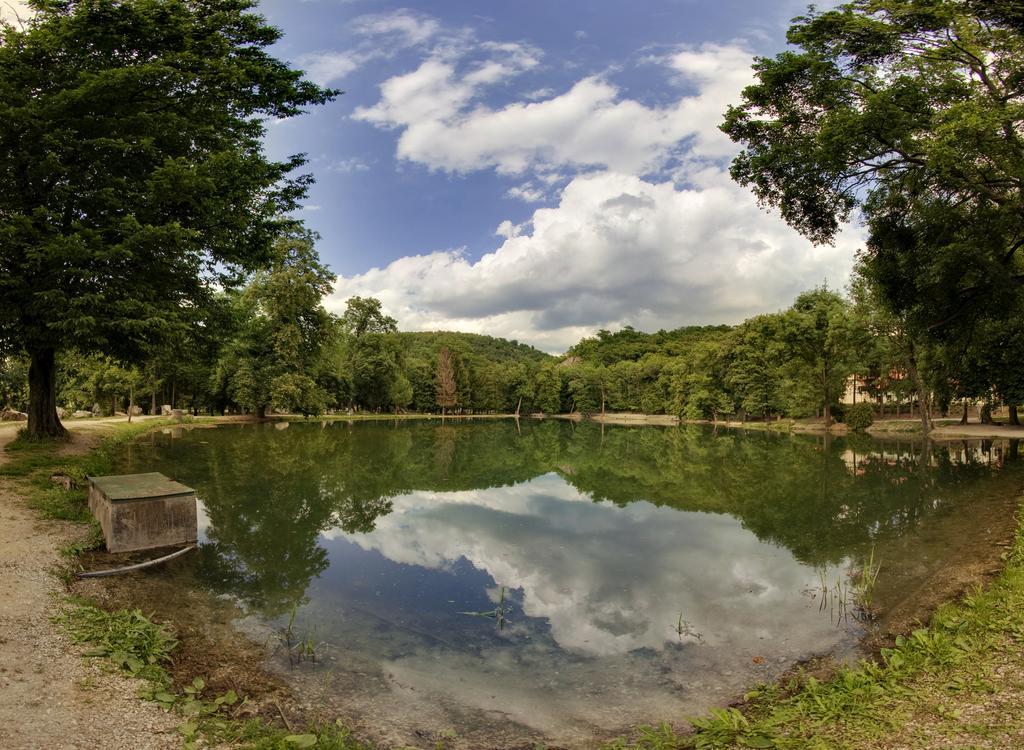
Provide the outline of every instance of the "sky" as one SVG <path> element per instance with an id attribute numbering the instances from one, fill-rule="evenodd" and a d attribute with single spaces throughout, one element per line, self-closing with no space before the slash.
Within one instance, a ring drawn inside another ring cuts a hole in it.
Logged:
<path id="1" fill-rule="evenodd" d="M 326 306 L 340 313 L 350 295 L 376 296 L 404 330 L 465 330 L 516 339 L 556 353 L 602 328 L 671 329 L 682 325 L 738 322 L 749 316 L 787 307 L 799 292 L 824 283 L 843 288 L 863 232 L 849 226 L 833 246 L 814 247 L 728 178 L 728 164 L 738 147 L 717 129 L 724 111 L 751 79 L 751 58 L 781 52 L 790 18 L 806 10 L 804 0 L 593 0 L 589 2 L 445 0 L 405 3 L 388 0 L 261 0 L 257 9 L 285 34 L 272 51 L 319 83 L 345 91 L 336 101 L 297 118 L 270 123 L 265 143 L 272 158 L 306 152 L 316 182 L 299 216 L 321 236 L 318 251 L 339 278 Z"/>

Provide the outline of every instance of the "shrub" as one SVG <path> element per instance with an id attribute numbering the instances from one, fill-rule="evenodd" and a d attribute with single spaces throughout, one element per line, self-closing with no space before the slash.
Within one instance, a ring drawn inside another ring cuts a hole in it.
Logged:
<path id="1" fill-rule="evenodd" d="M 863 402 L 847 407 L 845 411 L 845 422 L 849 430 L 858 432 L 864 430 L 872 424 L 874 420 L 874 411 L 872 405 L 866 402 Z"/>

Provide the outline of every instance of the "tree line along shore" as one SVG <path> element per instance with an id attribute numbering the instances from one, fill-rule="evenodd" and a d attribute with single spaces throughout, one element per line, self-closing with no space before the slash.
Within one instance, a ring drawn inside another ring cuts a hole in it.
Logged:
<path id="1" fill-rule="evenodd" d="M 881 418 L 917 417 L 928 430 L 936 417 L 967 416 L 992 424 L 995 412 L 1010 424 L 1017 425 L 1016 367 L 990 368 L 987 380 L 974 369 L 969 380 L 943 349 L 913 347 L 861 274 L 844 294 L 822 287 L 802 293 L 788 310 L 756 316 L 738 325 L 690 326 L 648 334 L 629 327 L 583 339 L 558 357 L 521 343 L 484 335 L 453 332 L 401 332 L 376 299 L 352 297 L 341 315 L 328 314 L 321 301 L 329 289 L 329 274 L 316 257 L 310 237 L 296 237 L 280 243 L 278 265 L 256 275 L 243 289 L 219 294 L 206 309 L 210 316 L 140 364 L 130 365 L 105 355 L 66 352 L 57 361 L 57 400 L 64 414 L 161 413 L 166 405 L 200 414 L 247 414 L 262 417 L 275 412 L 307 415 L 370 413 L 409 414 L 578 414 L 638 413 L 693 421 L 774 422 L 781 420 L 838 420 L 860 430 Z M 0 363 L 0 403 L 15 411 L 25 408 L 29 399 L 26 357 L 9 356 Z"/>

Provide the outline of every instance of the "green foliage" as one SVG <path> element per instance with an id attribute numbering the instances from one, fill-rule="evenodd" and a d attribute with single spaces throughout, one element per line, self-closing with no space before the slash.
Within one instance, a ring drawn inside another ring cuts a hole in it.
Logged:
<path id="1" fill-rule="evenodd" d="M 177 713 L 184 719 L 178 727 L 186 750 L 221 743 L 250 750 L 290 750 L 301 747 L 314 747 L 329 750 L 365 750 L 366 746 L 355 739 L 339 722 L 332 726 L 310 725 L 303 734 L 274 726 L 260 719 L 237 720 L 231 717 L 236 708 L 248 701 L 230 690 L 220 695 L 209 696 L 205 680 L 197 676 L 177 692 L 167 670 L 178 642 L 165 626 L 155 623 L 138 610 L 107 611 L 87 603 L 68 604 L 55 619 L 69 635 L 73 643 L 91 646 L 84 654 L 88 657 L 107 659 L 128 675 L 146 681 L 139 696 Z"/>
<path id="2" fill-rule="evenodd" d="M 88 535 L 76 541 L 63 546 L 60 550 L 61 555 L 73 561 L 84 553 L 94 550 L 100 549 L 105 546 L 105 538 L 99 523 L 93 520 L 90 526 Z"/>
<path id="3" fill-rule="evenodd" d="M 782 319 L 782 330 L 792 359 L 790 373 L 794 380 L 806 382 L 817 394 L 818 404 L 824 408 L 827 422 L 831 405 L 837 401 L 847 379 L 855 368 L 858 349 L 858 332 L 847 301 L 837 293 L 823 287 L 800 295 Z"/>
<path id="4" fill-rule="evenodd" d="M 541 370 L 537 378 L 534 405 L 537 410 L 544 413 L 559 413 L 562 409 L 562 379 L 560 371 L 554 367 L 549 367 Z"/>
<path id="5" fill-rule="evenodd" d="M 781 334 L 783 321 L 781 315 L 761 315 L 746 321 L 736 328 L 731 343 L 725 383 L 734 394 L 740 406 L 747 413 L 761 416 L 768 420 L 773 414 L 784 410 L 783 372 L 786 355 L 786 343 Z"/>
<path id="6" fill-rule="evenodd" d="M 153 623 L 138 610 L 109 612 L 87 604 L 63 611 L 57 618 L 74 643 L 92 645 L 86 656 L 108 658 L 117 666 L 133 676 L 159 681 L 166 681 L 165 665 L 170 661 L 172 652 L 179 642 L 164 626 Z"/>
<path id="7" fill-rule="evenodd" d="M 935 191 L 988 206 L 1018 202 L 1016 183 L 1022 152 L 1017 139 L 1006 140 L 1006 128 L 1017 128 L 1022 112 L 1010 103 L 1020 92 L 1021 81 L 1014 74 L 1024 59 L 1024 45 L 1019 34 L 995 21 L 980 25 L 969 7 L 948 0 L 922 5 L 911 0 L 854 1 L 826 11 L 812 10 L 792 25 L 788 37 L 795 50 L 756 61 L 757 82 L 744 91 L 742 106 L 730 107 L 722 130 L 746 147 L 733 163 L 733 178 L 752 186 L 762 201 L 777 206 L 789 223 L 814 240 L 830 240 L 855 206 L 884 192 L 915 187 L 920 194 Z"/>
<path id="8" fill-rule="evenodd" d="M 874 421 L 874 409 L 870 403 L 864 402 L 860 402 L 845 408 L 844 421 L 849 429 L 856 432 L 863 431 L 872 425 Z"/>
<path id="9" fill-rule="evenodd" d="M 94 404 L 100 404 L 102 415 L 108 416 L 127 409 L 129 393 L 140 385 L 140 373 L 136 368 L 126 367 L 109 356 L 97 355 L 85 355 L 72 350 L 61 357 L 59 362 L 60 382 L 58 386 L 59 401 L 70 410 L 92 410 Z"/>
<path id="10" fill-rule="evenodd" d="M 1024 260 L 1020 238 L 1024 233 L 1024 141 L 1019 137 L 1023 125 L 1024 45 L 1018 3 L 893 0 L 854 0 L 822 12 L 813 8 L 789 29 L 790 50 L 755 62 L 756 82 L 744 91 L 742 104 L 729 109 L 722 129 L 745 148 L 731 165 L 734 179 L 753 188 L 761 201 L 777 208 L 788 223 L 815 242 L 830 242 L 856 210 L 868 226 L 867 246 L 861 257 L 861 272 L 877 293 L 888 343 L 872 357 L 876 380 L 884 381 L 896 366 L 925 405 L 929 386 L 947 403 L 957 390 L 963 397 L 980 398 L 993 386 L 1010 404 L 1020 401 L 1019 366 L 1024 340 L 1017 332 L 1024 308 Z"/>
<path id="11" fill-rule="evenodd" d="M 252 1 L 196 3 L 181 0 L 37 2 L 34 16 L 24 28 L 5 24 L 0 31 L 0 317 L 0 356 L 25 349 L 40 374 L 31 386 L 30 430 L 54 435 L 62 432 L 52 407 L 54 352 L 71 347 L 134 362 L 146 354 L 148 347 L 188 328 L 195 310 L 206 305 L 217 287 L 232 284 L 240 272 L 269 262 L 273 241 L 291 221 L 283 218 L 304 196 L 310 178 L 292 175 L 305 158 L 269 161 L 262 148 L 267 119 L 295 117 L 305 106 L 329 101 L 336 93 L 319 88 L 265 51 L 281 34 L 251 11 Z"/>
<path id="12" fill-rule="evenodd" d="M 195 409 L 273 409 L 310 415 L 336 410 L 439 413 L 438 362 L 442 350 L 449 360 L 444 410 L 462 414 L 529 412 L 594 414 L 603 411 L 676 415 L 691 420 L 805 418 L 843 409 L 838 402 L 850 375 L 857 373 L 859 396 L 928 403 L 931 392 L 944 401 L 995 392 L 1009 403 L 1024 397 L 1024 386 L 1014 362 L 1024 327 L 1012 319 L 975 328 L 976 346 L 966 349 L 915 342 L 905 315 L 894 312 L 864 262 L 858 265 L 848 298 L 824 287 L 801 294 L 787 311 L 752 318 L 737 326 L 694 327 L 648 335 L 630 329 L 585 340 L 571 350 L 589 353 L 595 360 L 574 354 L 560 360 L 521 344 L 480 335 L 445 332 L 400 333 L 375 298 L 352 298 L 340 319 L 327 314 L 318 302 L 330 285 L 330 274 L 318 261 L 309 235 L 294 235 L 281 241 L 281 262 L 275 269 L 257 275 L 244 292 L 221 295 L 189 345 L 200 354 L 189 361 L 192 372 L 163 353 L 129 372 L 105 358 L 68 355 L 63 358 L 61 395 L 68 404 L 88 401 L 105 393 L 123 393 L 128 383 L 154 400 L 175 392 Z M 975 374 L 981 370 L 996 374 L 993 381 Z M 212 338 L 207 330 L 216 325 L 220 336 Z"/>
<path id="13" fill-rule="evenodd" d="M 650 354 L 661 354 L 669 356 L 679 356 L 685 354 L 692 345 L 699 341 L 724 337 L 730 330 L 730 326 L 691 326 L 668 331 L 661 331 L 651 334 L 640 332 L 628 325 L 615 333 L 601 329 L 594 337 L 583 339 L 569 350 L 568 355 L 580 357 L 589 362 L 602 365 L 610 365 L 620 361 L 637 361 Z"/>
<path id="14" fill-rule="evenodd" d="M 380 301 L 374 298 L 366 298 L 355 296 L 346 300 L 346 309 L 340 320 L 342 331 L 347 335 L 357 339 L 369 334 L 378 334 L 393 333 L 397 331 L 397 321 L 393 318 L 384 314 Z"/>
<path id="15" fill-rule="evenodd" d="M 293 234 L 279 239 L 275 246 L 276 258 L 270 270 L 258 272 L 241 295 L 236 298 L 241 324 L 238 336 L 226 346 L 220 360 L 218 380 L 222 381 L 226 394 L 236 403 L 260 415 L 270 408 L 309 415 L 323 412 L 329 396 L 316 380 L 323 367 L 324 342 L 334 333 L 336 323 L 322 306 L 321 300 L 330 291 L 334 276 L 321 262 L 313 246 L 315 238 L 308 234 Z"/>
<path id="16" fill-rule="evenodd" d="M 5 357 L 0 354 L 0 410 L 9 408 L 22 411 L 28 408 L 28 364 L 22 357 L 11 356 Z"/>
<path id="17" fill-rule="evenodd" d="M 443 412 L 451 409 L 459 403 L 459 398 L 457 376 L 457 367 L 458 357 L 445 347 L 438 352 L 436 360 L 435 378 L 436 402 Z"/>
<path id="18" fill-rule="evenodd" d="M 533 347 L 514 340 L 508 340 L 480 334 L 460 332 L 399 332 L 398 336 L 408 356 L 414 358 L 429 359 L 443 346 L 458 352 L 465 358 L 488 361 L 503 364 L 532 363 L 541 364 L 553 360 L 551 356 Z"/>

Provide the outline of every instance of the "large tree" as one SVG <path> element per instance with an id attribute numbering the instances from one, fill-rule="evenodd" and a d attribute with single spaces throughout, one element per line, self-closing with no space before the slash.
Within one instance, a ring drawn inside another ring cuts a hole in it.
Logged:
<path id="1" fill-rule="evenodd" d="M 793 306 L 782 315 L 782 334 L 790 354 L 793 376 L 798 381 L 805 381 L 816 395 L 823 412 L 826 427 L 831 425 L 831 407 L 837 403 L 849 376 L 855 371 L 861 333 L 856 327 L 848 302 L 836 293 L 823 287 L 799 294 Z"/>
<path id="2" fill-rule="evenodd" d="M 241 323 L 239 334 L 224 349 L 215 379 L 225 382 L 227 392 L 235 402 L 263 417 L 268 407 L 306 415 L 317 414 L 325 409 L 328 396 L 320 382 L 322 373 L 327 369 L 324 359 L 326 342 L 333 336 L 337 322 L 323 307 L 322 300 L 330 292 L 335 277 L 319 260 L 312 235 L 296 233 L 280 238 L 275 245 L 276 256 L 270 270 L 257 272 L 237 301 Z"/>
<path id="3" fill-rule="evenodd" d="M 795 21 L 787 36 L 794 49 L 755 62 L 757 82 L 744 91 L 742 105 L 729 109 L 722 129 L 745 147 L 732 165 L 733 178 L 752 187 L 761 201 L 777 208 L 790 224 L 815 242 L 832 242 L 843 222 L 860 212 L 870 230 L 864 262 L 894 316 L 903 322 L 911 348 L 927 343 L 962 351 L 977 345 L 987 317 L 1020 315 L 1024 283 L 1024 41 L 1020 3 L 949 0 L 855 0 L 825 12 L 812 11 Z"/>
<path id="4" fill-rule="evenodd" d="M 355 296 L 346 300 L 346 309 L 339 319 L 341 342 L 337 364 L 343 374 L 342 379 L 350 385 L 349 399 L 351 404 L 372 410 L 390 407 L 404 408 L 413 398 L 409 391 L 413 387 L 404 373 L 405 366 L 404 355 L 397 334 L 397 321 L 384 313 L 381 302 L 377 298 Z"/>
<path id="5" fill-rule="evenodd" d="M 458 394 L 456 374 L 455 357 L 449 348 L 443 346 L 437 353 L 435 373 L 436 403 L 441 408 L 443 416 L 446 410 L 454 408 L 458 402 Z"/>
<path id="6" fill-rule="evenodd" d="M 265 51 L 281 34 L 253 12 L 254 0 L 30 0 L 35 13 L 25 27 L 6 25 L 0 31 L 0 353 L 26 351 L 30 362 L 29 432 L 38 436 L 64 434 L 55 409 L 55 356 L 69 346 L 132 360 L 206 302 L 215 287 L 235 283 L 241 272 L 267 264 L 285 213 L 297 206 L 311 180 L 293 173 L 305 159 L 269 160 L 261 145 L 267 119 L 297 116 L 304 106 L 326 102 L 337 93 L 317 87 Z"/>
<path id="7" fill-rule="evenodd" d="M 724 379 L 726 384 L 734 393 L 742 409 L 748 414 L 760 414 L 767 423 L 773 413 L 781 410 L 783 405 L 782 384 L 786 347 L 782 331 L 782 316 L 778 314 L 765 314 L 747 320 L 736 328 L 729 351 L 729 365 Z"/>
<path id="8" fill-rule="evenodd" d="M 1024 202 L 1024 142 L 1019 132 L 1024 119 L 1024 41 L 1017 30 L 971 13 L 970 6 L 956 0 L 854 0 L 827 12 L 812 11 L 789 28 L 788 39 L 797 49 L 754 62 L 758 82 L 744 90 L 742 105 L 729 108 L 722 130 L 746 147 L 732 164 L 733 178 L 752 187 L 762 201 L 779 208 L 786 221 L 814 240 L 829 242 L 852 211 L 882 191 L 926 193 L 957 198 L 965 204 L 1019 214 Z M 1019 228 L 1024 217 L 1012 224 Z"/>

